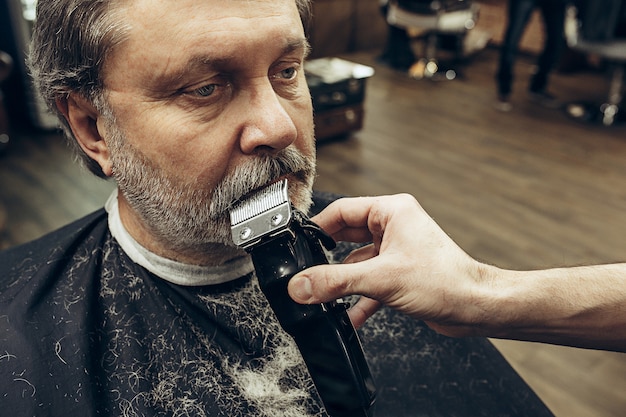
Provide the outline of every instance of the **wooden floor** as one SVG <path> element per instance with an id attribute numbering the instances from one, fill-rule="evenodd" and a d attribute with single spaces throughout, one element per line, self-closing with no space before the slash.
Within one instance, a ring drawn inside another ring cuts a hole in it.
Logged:
<path id="1" fill-rule="evenodd" d="M 581 124 L 566 117 L 560 110 L 544 110 L 526 101 L 525 89 L 532 65 L 526 57 L 518 62 L 512 113 L 494 111 L 494 81 L 496 52 L 488 49 L 470 61 L 462 78 L 449 82 L 414 81 L 375 63 L 373 52 L 351 55 L 347 58 L 376 67 L 376 75 L 368 81 L 365 128 L 345 140 L 321 143 L 318 150 L 319 170 L 316 188 L 349 195 L 368 195 L 407 192 L 415 195 L 441 226 L 471 255 L 502 267 L 524 269 L 626 260 L 626 127 L 606 128 Z M 76 168 L 59 138 L 54 135 L 27 135 L 13 140 L 12 147 L 0 159 L 0 197 L 8 211 L 8 228 L 3 235 L 2 246 L 11 246 L 36 237 L 102 205 L 113 186 Z M 493 341 L 558 417 L 620 417 L 626 415 L 626 355 L 511 341 Z M 600 73 L 579 73 L 570 75 L 554 74 L 550 89 L 563 100 L 601 100 L 608 85 Z"/>

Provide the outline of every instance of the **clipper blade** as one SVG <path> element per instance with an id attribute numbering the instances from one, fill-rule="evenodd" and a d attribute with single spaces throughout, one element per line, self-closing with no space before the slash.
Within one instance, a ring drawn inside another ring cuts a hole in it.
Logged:
<path id="1" fill-rule="evenodd" d="M 244 200 L 239 202 L 230 210 L 231 232 L 233 241 L 236 245 L 245 249 L 259 242 L 263 237 L 277 233 L 288 226 L 292 216 L 292 211 L 288 195 L 288 181 L 284 179 L 254 193 Z"/>

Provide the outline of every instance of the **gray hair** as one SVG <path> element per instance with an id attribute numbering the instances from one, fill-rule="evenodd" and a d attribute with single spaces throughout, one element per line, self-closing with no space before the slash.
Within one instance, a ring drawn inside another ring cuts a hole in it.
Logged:
<path id="1" fill-rule="evenodd" d="M 129 30 L 120 12 L 120 7 L 125 0 L 39 0 L 37 4 L 37 13 L 28 62 L 31 74 L 40 93 L 51 111 L 57 115 L 64 131 L 80 160 L 91 172 L 101 177 L 106 177 L 98 163 L 86 155 L 79 146 L 67 121 L 57 107 L 56 102 L 67 98 L 73 92 L 90 101 L 99 112 L 111 116 L 105 97 L 102 72 L 107 57 L 115 47 L 126 39 Z M 307 29 L 311 13 L 311 0 L 295 0 L 304 26 Z"/>

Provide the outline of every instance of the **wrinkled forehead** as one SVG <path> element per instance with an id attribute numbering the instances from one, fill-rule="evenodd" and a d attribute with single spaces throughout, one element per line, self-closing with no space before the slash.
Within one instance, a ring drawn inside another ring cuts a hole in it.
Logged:
<path id="1" fill-rule="evenodd" d="M 276 59 L 279 54 L 297 45 L 303 50 L 306 43 L 303 26 L 295 0 L 122 0 L 125 11 L 124 18 L 127 28 L 126 40 L 117 46 L 107 60 L 105 79 L 116 71 L 119 79 L 120 71 L 129 71 L 124 76 L 132 77 L 142 72 L 156 77 L 162 74 L 183 73 L 186 67 L 194 62 L 227 62 L 240 68 L 262 62 L 258 59 Z"/>
<path id="2" fill-rule="evenodd" d="M 127 27 L 127 41 L 145 45 L 154 44 L 172 47 L 184 48 L 195 42 L 214 42 L 206 46 L 227 48 L 231 42 L 240 38 L 263 38 L 270 42 L 279 36 L 304 37 L 304 31 L 295 0 L 121 0 L 118 4 L 118 15 L 122 15 Z"/>
<path id="3" fill-rule="evenodd" d="M 294 12 L 299 19 L 307 16 L 300 16 L 299 4 L 306 4 L 306 1 L 288 0 L 115 0 L 112 4 L 114 9 L 126 12 L 125 16 L 131 20 L 135 17 L 155 17 L 160 20 L 154 23 L 164 25 L 168 19 L 184 13 L 189 19 L 195 17 L 208 19 L 207 24 L 212 20 L 217 20 L 221 18 L 234 17 L 250 18 L 264 14 L 287 15 L 294 17 Z M 191 16 L 187 12 L 192 12 Z"/>

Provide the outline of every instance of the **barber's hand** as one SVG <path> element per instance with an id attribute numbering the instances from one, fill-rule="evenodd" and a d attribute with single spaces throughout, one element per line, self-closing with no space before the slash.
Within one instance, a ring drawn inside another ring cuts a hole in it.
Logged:
<path id="1" fill-rule="evenodd" d="M 397 195 L 391 196 L 338 199 L 312 219 L 337 241 L 374 242 L 355 251 L 347 257 L 343 265 L 321 265 L 309 268 L 295 276 L 289 283 L 289 293 L 294 300 L 301 303 L 315 303 L 326 302 L 348 295 L 359 294 L 365 296 L 349 312 L 351 319 L 357 328 L 374 313 L 382 303 L 414 317 L 425 321 L 436 330 L 445 334 L 459 336 L 467 334 L 465 317 L 473 315 L 470 306 L 455 304 L 472 295 L 476 288 L 475 283 L 481 279 L 479 264 L 456 245 L 427 214 L 411 195 Z M 458 309 L 467 310 L 459 316 Z"/>

